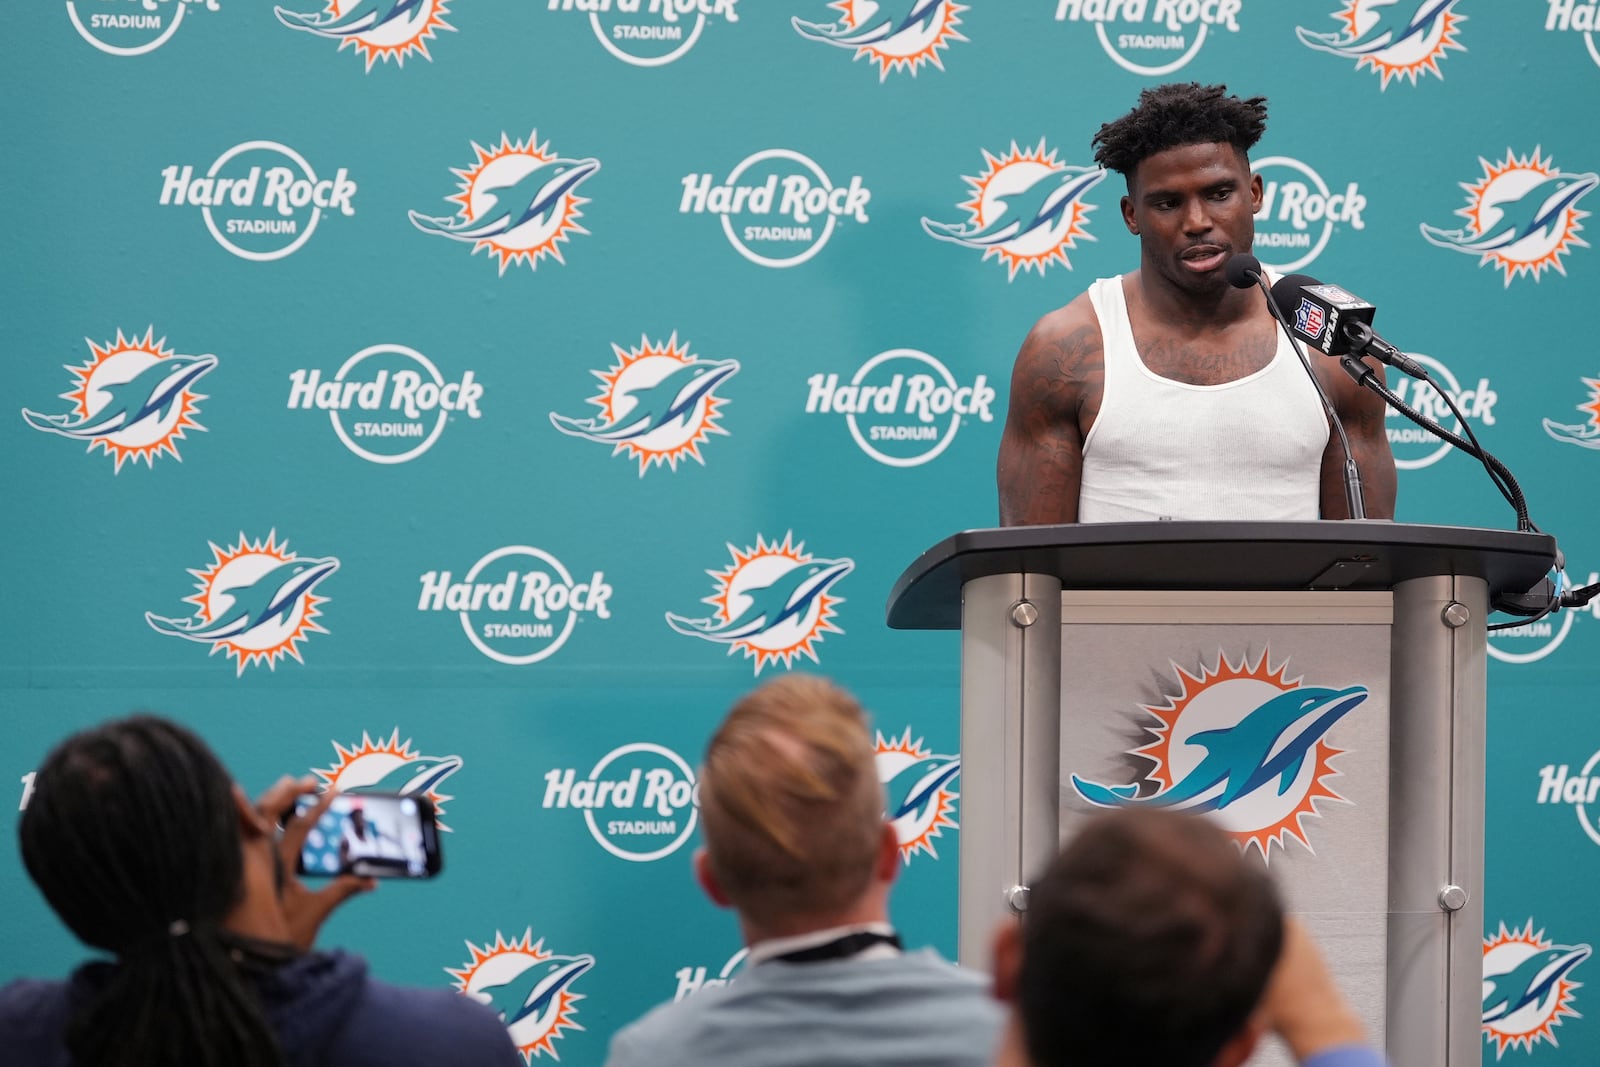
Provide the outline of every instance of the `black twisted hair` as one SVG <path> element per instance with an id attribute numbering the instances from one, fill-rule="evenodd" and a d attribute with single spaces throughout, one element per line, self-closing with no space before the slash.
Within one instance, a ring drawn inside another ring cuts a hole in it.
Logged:
<path id="1" fill-rule="evenodd" d="M 19 825 L 21 851 L 28 872 L 58 916 L 83 942 L 117 956 L 103 985 L 73 1005 L 65 1038 L 75 1063 L 83 1067 L 181 1065 L 185 1067 L 282 1067 L 284 1059 L 254 990 L 232 961 L 221 923 L 242 892 L 241 836 L 229 774 L 199 738 L 178 725 L 150 716 L 135 716 L 77 734 L 55 747 L 38 771 L 34 793 Z"/>
<path id="2" fill-rule="evenodd" d="M 1166 84 L 1143 90 L 1135 107 L 1125 115 L 1101 127 L 1092 140 L 1097 163 L 1131 180 L 1139 163 L 1155 154 L 1172 148 L 1195 144 L 1229 143 L 1245 156 L 1259 141 L 1265 131 L 1267 113 L 1265 97 L 1258 96 L 1244 99 L 1228 94 L 1225 85 L 1204 86 L 1194 82 Z"/>

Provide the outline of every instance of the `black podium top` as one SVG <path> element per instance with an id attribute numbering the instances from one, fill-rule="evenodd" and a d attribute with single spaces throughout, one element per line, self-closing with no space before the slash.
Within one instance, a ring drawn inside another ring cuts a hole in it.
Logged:
<path id="1" fill-rule="evenodd" d="M 897 579 L 887 605 L 888 626 L 901 629 L 959 629 L 963 586 L 968 580 L 1004 573 L 1042 573 L 1059 576 L 1067 589 L 1239 589 L 1243 590 L 1386 589 L 1401 581 L 1438 574 L 1485 578 L 1491 598 L 1503 591 L 1519 592 L 1533 588 L 1555 563 L 1555 538 L 1545 534 L 1357 520 L 1290 522 L 1168 522 L 1077 524 L 973 530 L 957 533 L 922 553 Z"/>

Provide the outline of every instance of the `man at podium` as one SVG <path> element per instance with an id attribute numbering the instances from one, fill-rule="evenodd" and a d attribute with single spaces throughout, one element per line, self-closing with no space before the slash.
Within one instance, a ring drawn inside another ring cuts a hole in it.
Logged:
<path id="1" fill-rule="evenodd" d="M 1002 525 L 1175 520 L 1298 520 L 1350 517 L 1344 481 L 1345 453 L 1317 390 L 1257 291 L 1230 286 L 1223 267 L 1234 254 L 1250 252 L 1264 188 L 1246 156 L 1265 131 L 1266 100 L 1228 95 L 1225 86 L 1187 83 L 1145 89 L 1133 111 L 1102 127 L 1093 139 L 1097 163 L 1126 177 L 1121 216 L 1142 249 L 1138 269 L 1100 282 L 1034 324 L 1014 363 L 1009 412 L 996 465 Z M 1380 398 L 1355 384 L 1333 360 L 1312 351 L 1313 372 L 1346 434 L 1363 487 L 1367 517 L 1392 519 L 1397 481 Z"/>

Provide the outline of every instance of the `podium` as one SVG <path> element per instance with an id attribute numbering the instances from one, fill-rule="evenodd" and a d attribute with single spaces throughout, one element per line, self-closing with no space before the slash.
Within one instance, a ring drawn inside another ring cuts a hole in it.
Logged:
<path id="1" fill-rule="evenodd" d="M 1166 522 L 1018 527 L 957 533 L 922 553 L 895 582 L 886 613 L 893 629 L 961 629 L 962 803 L 959 872 L 959 959 L 985 969 L 995 922 L 1026 910 L 1027 882 L 1053 858 L 1074 823 L 1099 807 L 1139 803 L 1208 812 L 1276 874 L 1287 903 L 1316 933 L 1342 986 L 1396 1067 L 1476 1067 L 1480 1062 L 1485 725 L 1486 623 L 1493 596 L 1533 588 L 1555 563 L 1555 542 L 1544 534 L 1364 521 L 1286 523 Z M 1274 735 L 1275 698 L 1288 692 L 1309 714 Z M 1239 744 L 1216 746 L 1220 729 Z M 1274 747 L 1251 750 L 1265 736 Z"/>

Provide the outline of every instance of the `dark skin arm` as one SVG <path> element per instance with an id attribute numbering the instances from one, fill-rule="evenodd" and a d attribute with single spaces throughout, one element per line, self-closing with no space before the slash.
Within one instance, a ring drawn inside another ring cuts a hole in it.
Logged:
<path id="1" fill-rule="evenodd" d="M 1309 351 L 1320 379 L 1345 430 L 1360 479 L 1367 518 L 1390 519 L 1394 518 L 1397 488 L 1396 468 L 1385 428 L 1386 404 L 1378 395 L 1360 386 L 1341 369 L 1337 361 Z M 1344 485 L 1344 453 L 1337 432 L 1330 428 L 1329 441 L 1322 460 L 1320 493 L 1321 517 L 1325 519 L 1346 519 L 1350 517 Z M 1383 368 L 1375 361 L 1368 359 L 1363 362 L 1382 378 Z"/>
<path id="2" fill-rule="evenodd" d="M 1068 523 L 1077 522 L 1083 436 L 1097 409 L 1104 376 L 1101 332 L 1086 294 L 1040 319 L 1028 334 L 1016 359 L 1012 375 L 1009 408 L 996 464 L 1002 526 Z"/>

